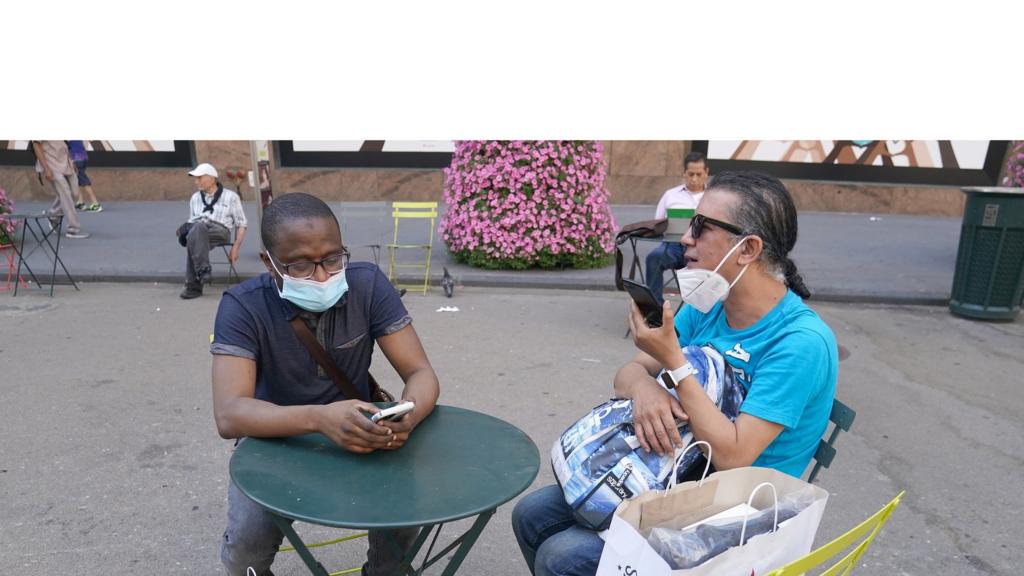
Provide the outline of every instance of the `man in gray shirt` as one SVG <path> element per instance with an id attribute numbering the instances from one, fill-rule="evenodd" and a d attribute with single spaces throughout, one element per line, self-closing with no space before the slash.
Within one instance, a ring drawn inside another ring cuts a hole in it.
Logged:
<path id="1" fill-rule="evenodd" d="M 194 177 L 197 190 L 190 199 L 190 213 L 188 221 L 178 229 L 179 242 L 188 249 L 185 280 L 186 286 L 180 297 L 184 299 L 190 299 L 202 296 L 202 285 L 210 280 L 212 272 L 209 259 L 210 248 L 231 243 L 229 258 L 232 264 L 236 261 L 247 230 L 247 222 L 239 195 L 235 192 L 225 188 L 218 180 L 217 170 L 210 163 L 202 163 L 188 173 Z"/>

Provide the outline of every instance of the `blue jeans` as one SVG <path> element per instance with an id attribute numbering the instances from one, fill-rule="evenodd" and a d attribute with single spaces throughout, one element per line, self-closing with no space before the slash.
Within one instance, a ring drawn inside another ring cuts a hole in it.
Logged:
<path id="1" fill-rule="evenodd" d="M 663 274 L 665 270 L 674 270 L 684 267 L 685 263 L 684 257 L 685 246 L 679 242 L 663 242 L 646 256 L 646 281 L 660 305 L 664 303 L 663 290 Z"/>
<path id="2" fill-rule="evenodd" d="M 559 486 L 553 485 L 536 490 L 519 501 L 512 512 L 512 522 L 513 530 L 525 560 L 533 576 L 593 576 L 596 572 L 604 544 L 596 532 L 582 527 L 577 524 Z"/>
<path id="3" fill-rule="evenodd" d="M 91 186 L 92 184 L 91 180 L 86 173 L 87 161 L 82 160 L 80 161 L 75 161 L 74 163 L 77 169 L 77 177 L 78 183 L 80 187 L 85 186 Z"/>

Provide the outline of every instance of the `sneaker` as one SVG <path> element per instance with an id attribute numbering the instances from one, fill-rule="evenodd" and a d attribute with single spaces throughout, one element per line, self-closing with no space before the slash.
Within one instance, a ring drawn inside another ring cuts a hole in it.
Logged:
<path id="1" fill-rule="evenodd" d="M 193 299 L 202 296 L 203 292 L 201 285 L 196 286 L 192 285 L 186 285 L 185 289 L 180 293 L 180 299 Z"/>
<path id="2" fill-rule="evenodd" d="M 212 268 L 208 267 L 196 273 L 196 279 L 197 283 L 201 285 L 206 284 L 212 283 Z"/>
<path id="3" fill-rule="evenodd" d="M 82 231 L 69 231 L 65 233 L 66 238 L 73 239 L 83 239 L 87 238 L 91 235 Z"/>
<path id="4" fill-rule="evenodd" d="M 94 212 L 101 212 L 103 211 L 103 207 L 98 203 L 93 203 L 85 207 L 85 211 Z"/>
<path id="5" fill-rule="evenodd" d="M 75 206 L 76 210 L 82 211 L 85 207 L 85 203 L 83 202 L 76 202 L 74 206 Z"/>

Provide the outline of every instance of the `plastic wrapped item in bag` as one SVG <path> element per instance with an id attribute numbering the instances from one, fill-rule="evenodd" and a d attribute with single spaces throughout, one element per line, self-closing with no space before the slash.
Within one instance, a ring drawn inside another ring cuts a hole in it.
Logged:
<path id="1" fill-rule="evenodd" d="M 742 518 L 702 523 L 684 530 L 657 526 L 652 528 L 647 538 L 648 544 L 675 570 L 693 568 L 724 552 L 729 548 L 739 545 L 744 522 Z M 815 501 L 813 490 L 805 489 L 789 494 L 778 502 L 778 523 L 780 524 L 795 516 Z M 761 534 L 772 532 L 775 528 L 775 507 L 769 507 L 747 518 L 745 541 Z"/>

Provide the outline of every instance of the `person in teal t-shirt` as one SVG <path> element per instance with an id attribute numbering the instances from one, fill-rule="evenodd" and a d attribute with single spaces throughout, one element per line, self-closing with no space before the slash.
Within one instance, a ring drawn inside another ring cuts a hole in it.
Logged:
<path id="1" fill-rule="evenodd" d="M 791 289 L 787 291 L 781 302 L 752 326 L 740 329 L 730 327 L 724 306 L 720 302 L 706 315 L 687 305 L 675 319 L 680 343 L 708 344 L 722 352 L 748 393 L 740 408 L 741 412 L 783 426 L 782 430 L 751 465 L 774 468 L 799 478 L 814 454 L 826 427 L 833 400 L 837 366 L 837 351 L 834 338 L 829 328 Z"/>
<path id="2" fill-rule="evenodd" d="M 712 464 L 719 470 L 752 465 L 770 467 L 800 477 L 826 428 L 834 396 L 838 362 L 837 344 L 829 327 L 801 300 L 810 294 L 789 255 L 797 239 L 797 213 L 790 194 L 776 177 L 752 172 L 724 172 L 711 179 L 684 238 L 686 267 L 678 272 L 681 292 L 687 304 L 673 320 L 671 303 L 664 303 L 662 327 L 650 328 L 633 302 L 628 320 L 639 354 L 617 372 L 614 382 L 616 397 L 632 399 L 635 429 L 642 448 L 666 453 L 683 444 L 674 421 L 688 419 L 694 438 L 710 443 Z M 512 513 L 513 531 L 531 573 L 537 576 L 591 576 L 596 572 L 604 543 L 597 533 L 578 524 L 558 485 L 549 485 L 520 499 Z M 683 345 L 712 345 L 724 356 L 747 391 L 735 422 L 726 417 L 700 386 L 682 352 Z M 667 390 L 673 387 L 678 399 Z"/>
<path id="3" fill-rule="evenodd" d="M 799 478 L 810 461 L 827 424 L 834 397 L 838 363 L 837 345 L 830 329 L 802 300 L 810 295 L 789 255 L 797 239 L 797 212 L 788 191 L 778 179 L 763 173 L 736 172 L 720 174 L 712 180 L 683 241 L 686 247 L 687 267 L 679 274 L 685 305 L 673 322 L 671 305 L 664 306 L 664 327 L 649 329 L 634 304 L 629 320 L 636 345 L 642 352 L 616 374 L 615 387 L 619 396 L 634 399 L 634 414 L 641 445 L 659 452 L 669 451 L 681 442 L 672 419 L 688 418 L 695 437 L 710 443 L 712 463 L 718 470 L 751 465 L 771 467 Z M 681 345 L 711 345 L 723 354 L 748 392 L 735 423 L 723 416 L 688 372 Z M 660 379 L 666 385 L 677 383 L 678 402 L 654 378 L 664 368 L 668 374 Z"/>

